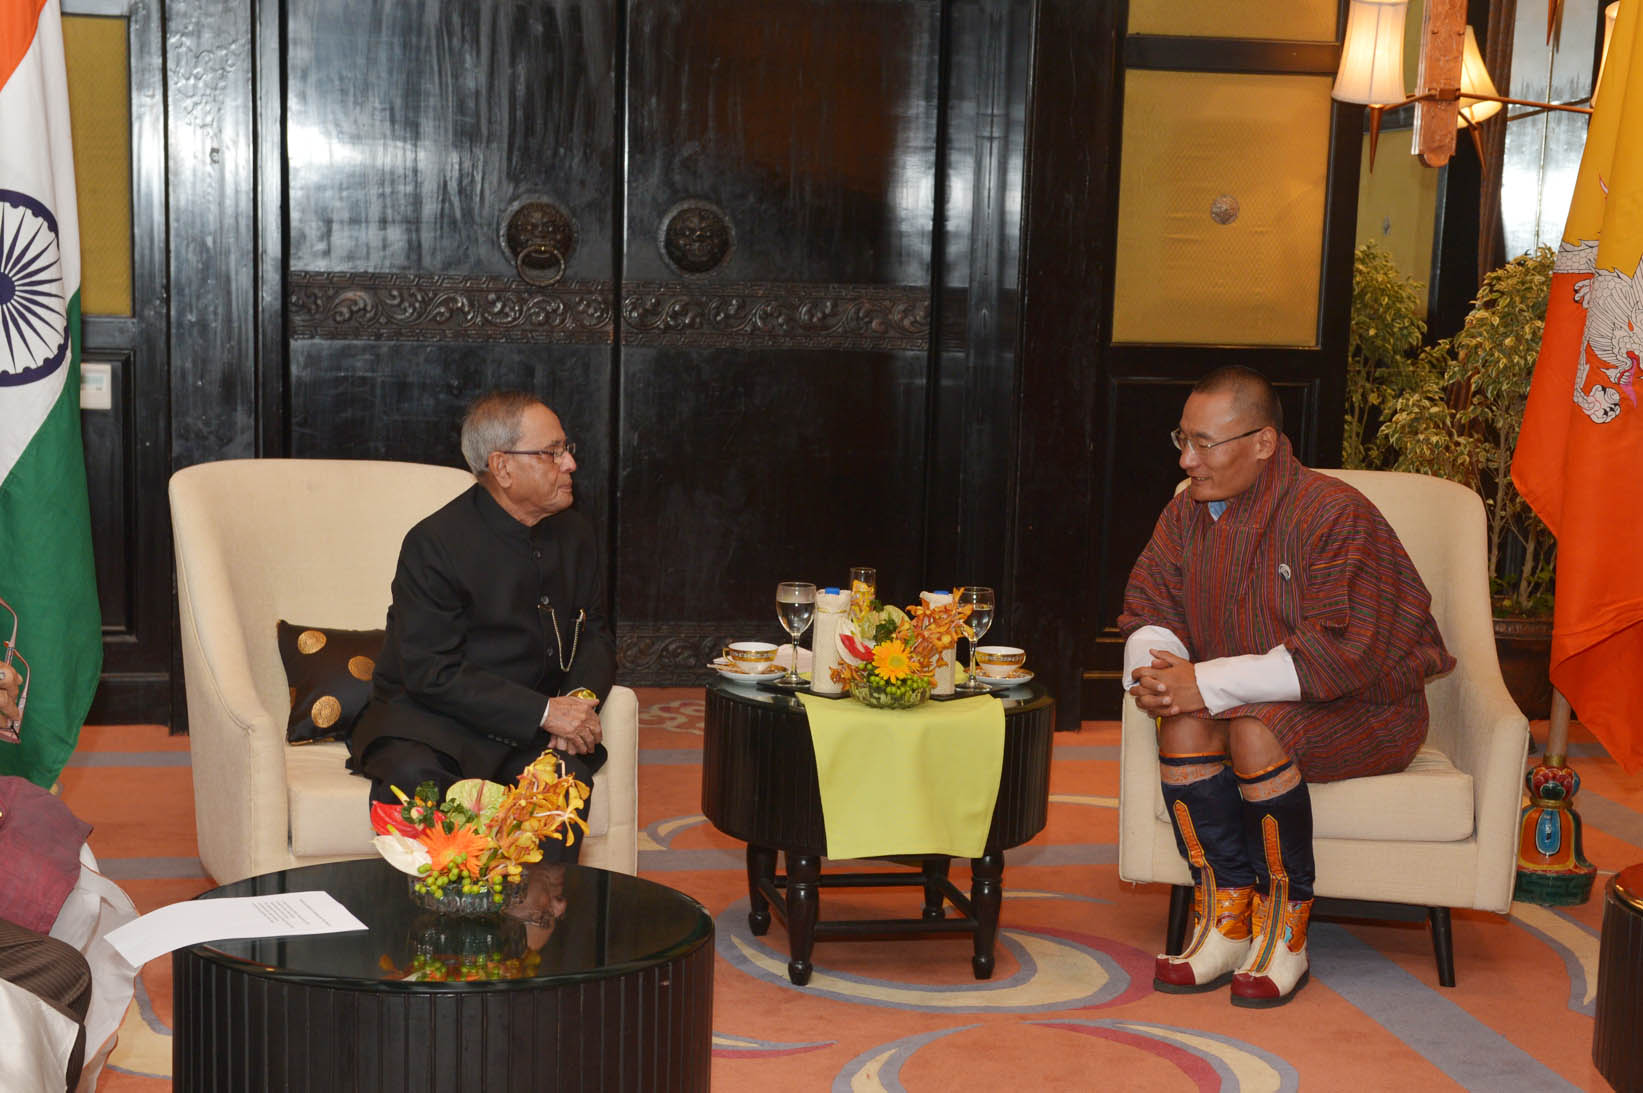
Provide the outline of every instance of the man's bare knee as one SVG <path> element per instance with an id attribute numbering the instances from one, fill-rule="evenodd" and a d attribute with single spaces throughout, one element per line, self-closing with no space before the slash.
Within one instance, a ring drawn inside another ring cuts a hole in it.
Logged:
<path id="1" fill-rule="evenodd" d="M 1227 723 L 1190 714 L 1160 717 L 1158 728 L 1159 749 L 1161 753 L 1177 755 L 1203 754 L 1207 753 L 1226 754 L 1228 745 Z"/>
<path id="2" fill-rule="evenodd" d="M 1234 767 L 1240 774 L 1251 775 L 1282 763 L 1289 758 L 1287 751 L 1268 727 L 1261 721 L 1252 717 L 1238 717 L 1228 722 L 1228 735 Z"/>

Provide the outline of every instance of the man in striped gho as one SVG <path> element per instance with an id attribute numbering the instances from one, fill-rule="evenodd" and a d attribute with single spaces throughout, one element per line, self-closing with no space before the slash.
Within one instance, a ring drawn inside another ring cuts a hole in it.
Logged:
<path id="1" fill-rule="evenodd" d="M 1454 666 L 1430 611 L 1430 596 L 1393 530 L 1374 506 L 1354 488 L 1299 465 L 1282 430 L 1282 410 L 1270 383 L 1254 370 L 1227 366 L 1196 383 L 1172 437 L 1190 483 L 1165 508 L 1129 579 L 1119 627 L 1126 636 L 1124 685 L 1143 710 L 1157 717 L 1163 796 L 1195 882 L 1193 934 L 1182 955 L 1156 958 L 1155 988 L 1173 993 L 1205 992 L 1231 980 L 1234 1005 L 1269 1006 L 1286 1003 L 1307 980 L 1306 933 L 1313 893 L 1312 814 L 1307 784 L 1400 771 L 1408 765 L 1427 734 L 1425 679 Z"/>

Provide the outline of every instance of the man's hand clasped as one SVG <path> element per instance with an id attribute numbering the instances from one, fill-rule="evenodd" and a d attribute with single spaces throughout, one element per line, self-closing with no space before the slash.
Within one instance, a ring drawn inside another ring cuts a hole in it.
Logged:
<path id="1" fill-rule="evenodd" d="M 1135 670 L 1135 684 L 1129 691 L 1143 711 L 1155 716 L 1172 716 L 1203 710 L 1204 703 L 1197 684 L 1195 668 L 1193 663 L 1166 650 L 1151 649 L 1152 663 Z"/>
<path id="2" fill-rule="evenodd" d="M 602 739 L 602 730 L 596 709 L 598 700 L 572 696 L 558 696 L 549 700 L 547 716 L 542 727 L 550 736 L 550 743 L 553 748 L 570 754 L 581 755 L 592 753 Z"/>

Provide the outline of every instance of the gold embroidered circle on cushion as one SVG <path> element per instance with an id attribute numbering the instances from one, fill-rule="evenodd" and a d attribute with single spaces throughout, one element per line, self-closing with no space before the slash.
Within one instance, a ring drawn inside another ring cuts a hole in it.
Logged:
<path id="1" fill-rule="evenodd" d="M 317 652 L 325 646 L 327 640 L 326 636 L 321 630 L 309 629 L 302 632 L 297 638 L 297 649 L 304 654 L 312 654 Z"/>
<path id="2" fill-rule="evenodd" d="M 367 682 L 371 680 L 374 672 L 374 659 L 361 655 L 350 658 L 347 665 L 349 673 L 356 679 Z"/>
<path id="3" fill-rule="evenodd" d="M 316 727 L 323 729 L 328 728 L 336 723 L 342 713 L 341 703 L 333 696 L 323 696 L 314 703 L 311 710 L 311 718 Z"/>

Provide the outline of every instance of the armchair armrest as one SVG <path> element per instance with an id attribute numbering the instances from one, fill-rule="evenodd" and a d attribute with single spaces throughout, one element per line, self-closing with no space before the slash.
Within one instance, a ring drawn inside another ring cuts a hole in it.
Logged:
<path id="1" fill-rule="evenodd" d="M 1457 688 L 1459 727 L 1451 760 L 1473 776 L 1475 829 L 1478 852 L 1477 888 L 1473 907 L 1505 913 L 1509 910 L 1513 888 L 1524 772 L 1529 740 L 1528 722 L 1507 691 L 1491 647 L 1489 657 L 1460 661 L 1452 678 L 1444 683 Z"/>
<path id="2" fill-rule="evenodd" d="M 638 706 L 636 693 L 626 686 L 613 686 L 600 709 L 602 736 L 609 757 L 596 776 L 599 789 L 592 807 L 608 809 L 608 828 L 602 839 L 591 841 L 584 849 L 582 863 L 632 875 L 637 873 L 638 836 L 637 807 Z"/>
<path id="3" fill-rule="evenodd" d="M 1120 755 L 1119 820 L 1119 877 L 1125 881 L 1183 883 L 1176 878 L 1159 876 L 1155 865 L 1154 848 L 1155 806 L 1160 796 L 1156 720 L 1142 711 L 1133 697 L 1126 695 L 1123 700 Z"/>
<path id="4" fill-rule="evenodd" d="M 172 484 L 181 639 L 189 718 L 190 747 L 199 853 L 207 872 L 221 884 L 288 865 L 288 824 L 283 722 L 258 696 L 241 622 L 232 606 L 226 562 L 208 525 Z"/>

